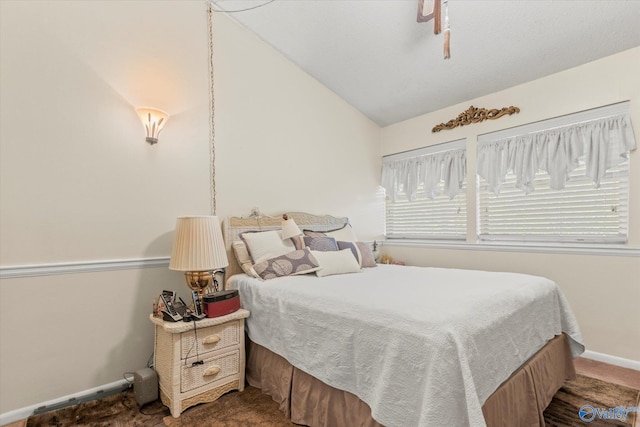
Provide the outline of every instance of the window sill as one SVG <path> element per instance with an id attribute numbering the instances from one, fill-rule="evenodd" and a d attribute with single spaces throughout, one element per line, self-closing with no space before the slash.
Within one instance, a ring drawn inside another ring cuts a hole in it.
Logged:
<path id="1" fill-rule="evenodd" d="M 640 247 L 634 247 L 620 244 L 600 245 L 575 245 L 569 244 L 531 243 L 525 244 L 500 242 L 502 243 L 480 242 L 476 243 L 448 241 L 397 239 L 388 239 L 379 243 L 385 246 L 418 247 L 438 249 L 467 250 L 508 252 L 543 253 L 608 256 L 627 257 L 640 257 Z"/>

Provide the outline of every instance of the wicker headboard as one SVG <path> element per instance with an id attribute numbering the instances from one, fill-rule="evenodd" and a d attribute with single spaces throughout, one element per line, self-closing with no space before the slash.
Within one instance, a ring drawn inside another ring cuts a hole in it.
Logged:
<path id="1" fill-rule="evenodd" d="M 226 270 L 225 280 L 235 274 L 241 273 L 242 271 L 233 253 L 231 244 L 235 241 L 240 239 L 239 234 L 248 231 L 256 231 L 279 230 L 281 227 L 282 215 L 271 217 L 264 216 L 260 217 L 230 217 L 224 220 L 222 226 L 224 240 L 229 262 L 229 265 Z M 344 227 L 349 222 L 347 217 L 335 217 L 328 215 L 321 216 L 298 212 L 287 212 L 288 217 L 293 219 L 301 230 L 311 230 L 320 232 L 334 230 Z"/>

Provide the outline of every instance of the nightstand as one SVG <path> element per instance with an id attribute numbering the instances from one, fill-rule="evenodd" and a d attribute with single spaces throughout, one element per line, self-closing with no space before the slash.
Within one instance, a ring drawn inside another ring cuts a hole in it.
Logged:
<path id="1" fill-rule="evenodd" d="M 207 318 L 193 322 L 167 322 L 151 315 L 150 319 L 155 325 L 154 367 L 158 375 L 161 400 L 170 410 L 173 417 L 179 417 L 184 410 L 199 403 L 215 401 L 222 395 L 232 390 L 244 391 L 245 372 L 244 320 L 249 316 L 249 311 L 242 309 L 228 315 L 214 318 Z"/>

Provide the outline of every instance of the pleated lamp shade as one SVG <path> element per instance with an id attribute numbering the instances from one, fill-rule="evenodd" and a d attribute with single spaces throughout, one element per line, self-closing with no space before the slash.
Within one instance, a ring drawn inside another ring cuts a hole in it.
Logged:
<path id="1" fill-rule="evenodd" d="M 229 264 L 218 218 L 214 216 L 190 216 L 177 218 L 175 235 L 169 269 L 180 271 L 209 271 L 225 267 Z"/>

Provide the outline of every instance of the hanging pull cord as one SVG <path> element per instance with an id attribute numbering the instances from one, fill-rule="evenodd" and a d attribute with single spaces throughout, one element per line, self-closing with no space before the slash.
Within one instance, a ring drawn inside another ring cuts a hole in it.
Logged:
<path id="1" fill-rule="evenodd" d="M 215 117 L 214 75 L 214 60 L 213 37 L 213 16 L 214 10 L 210 2 L 208 5 L 208 29 L 209 71 L 209 86 L 210 90 L 209 97 L 209 131 L 210 165 L 211 182 L 210 183 L 211 214 L 215 216 L 217 208 L 216 191 L 216 174 L 215 161 L 216 157 L 215 152 L 215 125 L 214 121 Z"/>
<path id="2" fill-rule="evenodd" d="M 444 32 L 444 59 L 450 59 L 450 26 L 448 12 L 448 0 L 444 0 L 445 9 Z"/>

